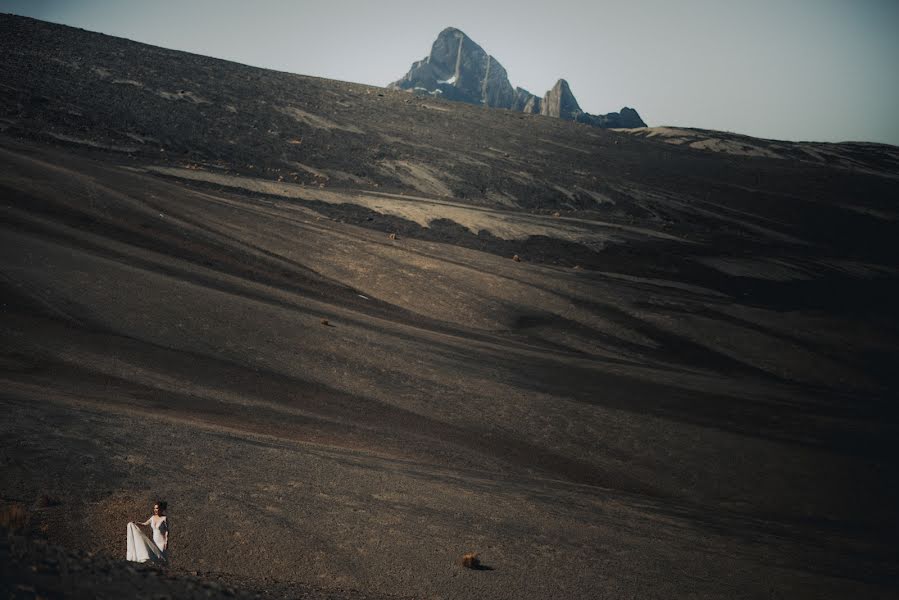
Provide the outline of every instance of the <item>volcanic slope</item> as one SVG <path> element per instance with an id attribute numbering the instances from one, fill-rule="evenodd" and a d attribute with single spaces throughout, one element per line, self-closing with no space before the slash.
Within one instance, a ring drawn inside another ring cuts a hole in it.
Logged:
<path id="1" fill-rule="evenodd" d="M 697 130 L 621 133 L 554 119 L 416 97 L 406 93 L 258 69 L 12 16 L 0 18 L 0 286 L 1 509 L 25 511 L 24 533 L 80 551 L 123 557 L 125 522 L 145 519 L 157 495 L 170 503 L 172 569 L 231 577 L 254 588 L 357 590 L 352 597 L 532 598 L 707 597 L 896 597 L 896 408 L 898 149 L 874 144 L 789 144 Z M 465 551 L 478 551 L 487 569 L 465 570 L 455 562 Z M 24 571 L 3 574 L 4 585 L 41 586 Z"/>

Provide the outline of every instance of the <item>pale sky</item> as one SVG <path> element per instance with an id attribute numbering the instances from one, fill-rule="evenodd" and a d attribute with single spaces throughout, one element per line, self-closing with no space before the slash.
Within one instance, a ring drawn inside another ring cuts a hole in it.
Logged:
<path id="1" fill-rule="evenodd" d="M 382 86 L 403 76 L 414 61 L 425 57 L 438 33 L 449 25 L 459 28 L 505 66 L 512 84 L 541 96 L 561 77 L 567 79 L 583 110 L 596 114 L 617 111 L 624 105 L 636 108 L 649 126 L 672 125 L 724 130 L 777 139 L 828 141 L 872 141 L 899 144 L 899 0 L 613 0 L 539 2 L 473 0 L 327 0 L 0 0 L 1 10 L 162 46 L 285 71 Z"/>

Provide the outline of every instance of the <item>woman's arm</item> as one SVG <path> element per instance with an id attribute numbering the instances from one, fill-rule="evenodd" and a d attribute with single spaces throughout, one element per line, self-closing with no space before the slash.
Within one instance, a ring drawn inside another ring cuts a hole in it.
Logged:
<path id="1" fill-rule="evenodd" d="M 148 526 L 151 524 L 152 518 L 151 516 L 148 520 L 142 523 L 138 523 L 141 525 Z"/>

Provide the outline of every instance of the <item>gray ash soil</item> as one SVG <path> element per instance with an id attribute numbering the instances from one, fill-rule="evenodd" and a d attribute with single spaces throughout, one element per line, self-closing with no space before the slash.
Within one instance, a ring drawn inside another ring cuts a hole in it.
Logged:
<path id="1" fill-rule="evenodd" d="M 10 600 L 41 598 L 82 598 L 86 599 L 113 598 L 157 599 L 174 597 L 189 599 L 228 598 L 268 600 L 295 598 L 316 600 L 402 600 L 397 596 L 374 596 L 351 590 L 317 588 L 309 585 L 284 584 L 277 581 L 253 580 L 222 573 L 178 570 L 161 566 L 133 564 L 95 554 L 73 551 L 43 541 L 4 532 L 0 539 L 0 586 Z"/>
<path id="2" fill-rule="evenodd" d="M 26 517 L 1 544 L 3 592 L 17 597 L 226 596 L 277 598 L 894 598 L 899 588 L 897 501 L 899 288 L 897 213 L 899 149 L 877 144 L 793 144 L 700 130 L 686 131 L 715 150 L 556 120 L 445 102 L 382 89 L 258 69 L 2 14 L 0 33 L 0 528 L 18 506 Z M 172 565 L 165 572 L 124 564 L 125 523 L 146 518 L 159 497 L 170 503 Z M 476 551 L 489 570 L 464 570 L 457 559 Z"/>

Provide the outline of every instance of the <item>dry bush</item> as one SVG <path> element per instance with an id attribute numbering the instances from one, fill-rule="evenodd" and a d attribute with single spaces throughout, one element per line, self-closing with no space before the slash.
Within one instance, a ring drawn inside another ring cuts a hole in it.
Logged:
<path id="1" fill-rule="evenodd" d="M 474 552 L 470 552 L 463 555 L 460 560 L 462 566 L 466 568 L 472 569 L 476 569 L 480 567 L 480 562 L 478 554 Z"/>
<path id="2" fill-rule="evenodd" d="M 23 530 L 27 523 L 27 512 L 23 504 L 17 503 L 11 503 L 0 506 L 0 528 L 15 532 Z"/>

